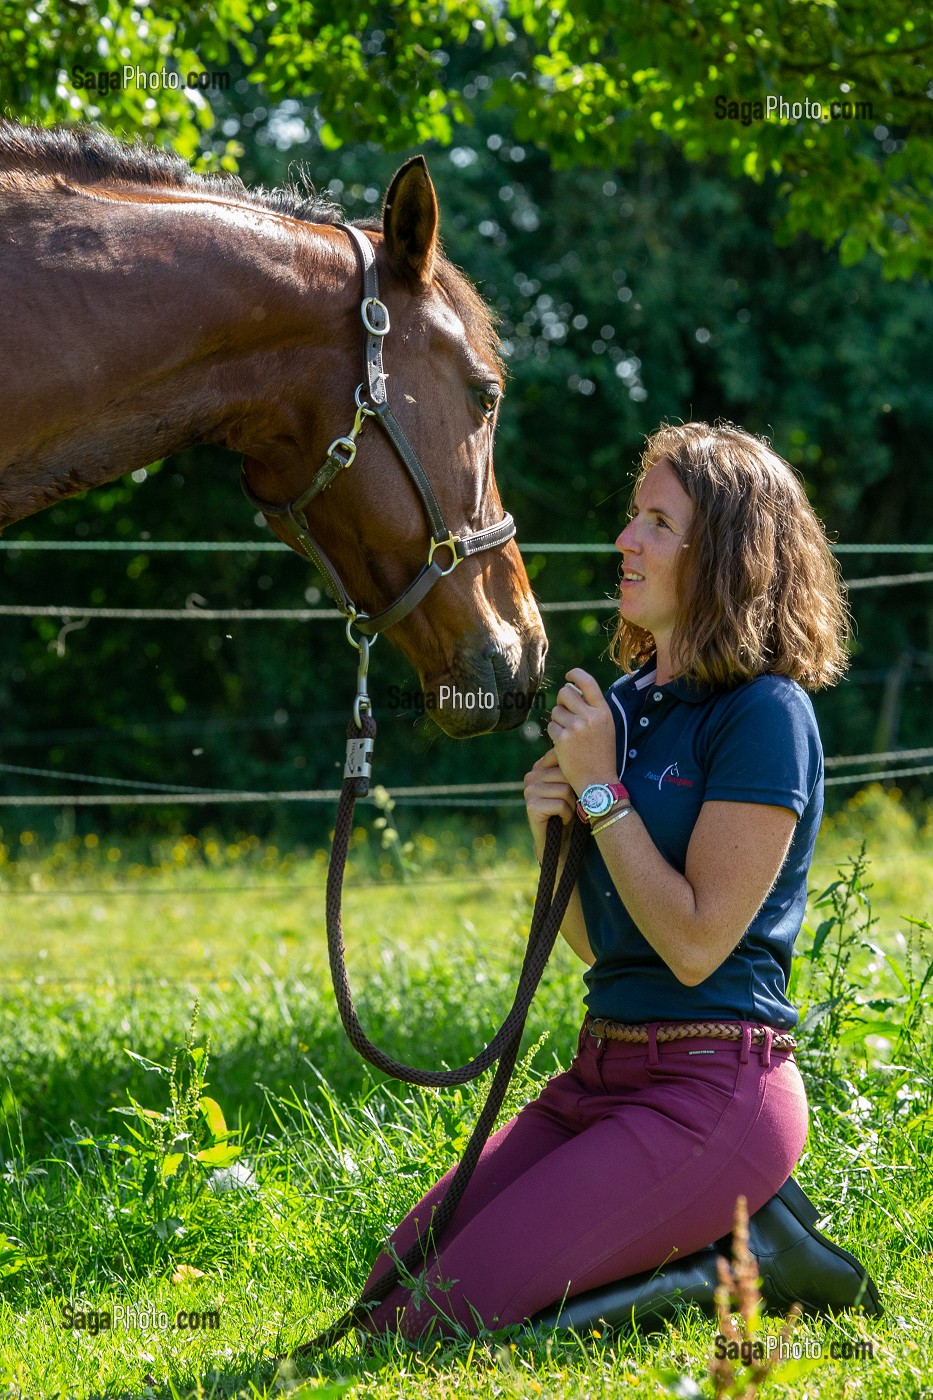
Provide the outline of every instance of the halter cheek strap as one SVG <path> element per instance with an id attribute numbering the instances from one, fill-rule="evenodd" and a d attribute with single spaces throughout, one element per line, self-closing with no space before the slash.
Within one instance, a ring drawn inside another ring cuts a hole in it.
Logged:
<path id="1" fill-rule="evenodd" d="M 246 498 L 267 517 L 278 521 L 288 544 L 306 556 L 324 577 L 326 589 L 348 621 L 364 636 L 372 637 L 394 625 L 415 609 L 438 580 L 452 572 L 463 559 L 503 544 L 515 536 L 515 523 L 507 512 L 499 523 L 470 534 L 454 535 L 447 523 L 418 455 L 389 407 L 381 347 L 391 328 L 388 310 L 380 299 L 374 251 L 370 240 L 353 225 L 340 225 L 353 241 L 362 267 L 363 294 L 360 310 L 365 332 L 364 379 L 355 392 L 356 413 L 351 431 L 331 443 L 325 460 L 302 495 L 282 506 L 259 499 L 250 487 L 244 470 L 240 479 Z M 431 533 L 427 561 L 403 593 L 381 612 L 369 617 L 356 607 L 329 558 L 310 531 L 305 512 L 310 503 L 356 460 L 358 438 L 367 418 L 375 418 L 387 435 L 408 474 L 421 501 Z M 447 549 L 450 559 L 438 561 L 436 553 Z"/>

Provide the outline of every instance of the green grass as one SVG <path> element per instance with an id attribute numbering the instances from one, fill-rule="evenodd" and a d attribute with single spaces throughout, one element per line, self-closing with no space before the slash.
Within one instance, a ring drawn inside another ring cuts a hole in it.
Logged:
<path id="1" fill-rule="evenodd" d="M 279 1366 L 275 1359 L 333 1319 L 356 1296 L 385 1232 L 461 1151 L 486 1083 L 442 1094 L 385 1082 L 360 1062 L 342 1035 L 326 973 L 321 856 L 293 859 L 255 843 L 187 839 L 151 852 L 64 841 L 51 850 L 7 836 L 0 1006 L 0 1393 L 20 1397 L 195 1397 L 350 1394 L 357 1396 L 595 1397 L 712 1394 L 706 1371 L 715 1326 L 697 1313 L 651 1336 L 491 1335 L 419 1351 L 394 1342 L 362 1353 L 349 1341 L 315 1365 Z M 931 916 L 926 822 L 874 788 L 826 824 L 813 870 L 816 897 L 843 861 L 843 882 L 812 906 L 795 965 L 795 994 L 809 1014 L 799 1058 L 811 1098 L 812 1132 L 797 1174 L 828 1218 L 834 1239 L 858 1251 L 881 1285 L 887 1311 L 880 1323 L 852 1316 L 799 1324 L 799 1338 L 871 1341 L 872 1360 L 826 1362 L 767 1381 L 766 1395 L 929 1396 L 933 1362 L 933 1050 L 923 977 L 933 951 L 921 921 Z M 345 920 L 360 1016 L 376 1041 L 415 1064 L 460 1063 L 490 1035 L 509 1002 L 523 951 L 532 891 L 529 849 L 522 834 L 496 846 L 459 837 L 385 839 L 385 828 L 356 841 Z M 546 972 L 507 1109 L 510 1113 L 572 1054 L 580 1013 L 579 963 L 562 948 Z M 128 1309 L 220 1315 L 216 1330 L 65 1330 L 64 1307 L 86 1314 Z M 867 876 L 851 866 L 864 833 L 872 860 Z M 199 1022 L 184 1049 L 196 999 Z"/>

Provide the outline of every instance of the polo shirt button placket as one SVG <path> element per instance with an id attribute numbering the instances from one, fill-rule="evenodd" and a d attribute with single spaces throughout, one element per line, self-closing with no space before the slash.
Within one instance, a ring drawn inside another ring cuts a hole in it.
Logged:
<path id="1" fill-rule="evenodd" d="M 649 725 L 649 719 L 643 716 L 639 721 L 640 726 L 644 728 Z"/>

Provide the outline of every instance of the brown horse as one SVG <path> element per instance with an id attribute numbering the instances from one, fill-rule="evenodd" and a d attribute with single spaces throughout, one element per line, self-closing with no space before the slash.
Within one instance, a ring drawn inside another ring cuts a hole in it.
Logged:
<path id="1" fill-rule="evenodd" d="M 437 560 L 449 572 L 388 634 L 418 671 L 429 712 L 448 733 L 459 736 L 512 727 L 521 720 L 541 677 L 547 643 L 518 549 L 506 531 L 490 530 L 504 517 L 493 474 L 493 434 L 503 379 L 491 318 L 479 295 L 439 250 L 437 201 L 426 167 L 420 157 L 400 169 L 387 193 L 382 229 L 367 227 L 362 251 L 328 202 L 281 191 L 251 193 L 235 178 L 198 176 L 176 156 L 145 147 L 128 147 L 93 129 L 40 130 L 0 121 L 0 527 L 199 442 L 220 444 L 242 455 L 249 492 L 269 507 L 270 523 L 286 542 L 300 548 L 295 529 L 275 508 L 299 502 L 336 440 L 351 432 L 365 344 L 385 347 L 385 383 L 395 420 L 420 460 L 443 519 L 464 541 L 490 531 L 485 549 L 452 567 L 453 551 Z M 358 610 L 374 615 L 403 593 L 425 565 L 431 538 L 423 503 L 388 436 L 363 418 L 358 455 L 296 518 L 324 548 Z M 371 248 L 390 337 L 373 311 L 368 339 L 361 317 L 361 257 Z"/>

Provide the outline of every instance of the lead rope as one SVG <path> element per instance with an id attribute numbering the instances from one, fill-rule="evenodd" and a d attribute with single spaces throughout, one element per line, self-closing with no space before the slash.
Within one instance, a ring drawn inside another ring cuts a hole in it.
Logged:
<path id="1" fill-rule="evenodd" d="M 294 1356 L 330 1348 L 353 1328 L 365 1322 L 373 1308 L 398 1285 L 411 1286 L 406 1282 L 436 1254 L 438 1241 L 461 1200 L 504 1101 L 516 1061 L 527 1014 L 574 889 L 589 828 L 575 816 L 564 870 L 554 892 L 562 840 L 562 823 L 558 817 L 550 817 L 527 946 L 513 1004 L 497 1033 L 474 1059 L 454 1070 L 429 1071 L 403 1065 L 371 1044 L 358 1020 L 347 979 L 341 908 L 343 883 L 356 798 L 368 795 L 371 757 L 377 729 L 364 688 L 368 648 L 361 650 L 358 693 L 348 734 L 345 774 L 335 822 L 326 893 L 328 954 L 337 1004 L 346 1035 L 361 1056 L 383 1072 L 405 1082 L 432 1087 L 456 1086 L 476 1078 L 498 1060 L 498 1065 L 486 1099 L 460 1163 L 445 1194 L 433 1213 L 428 1240 L 419 1240 L 363 1293 L 357 1302 L 325 1331 L 296 1349 Z"/>

